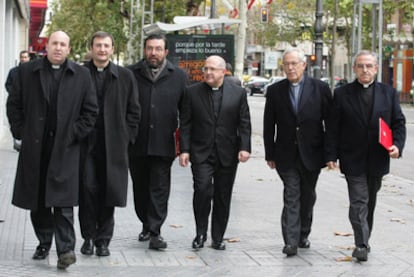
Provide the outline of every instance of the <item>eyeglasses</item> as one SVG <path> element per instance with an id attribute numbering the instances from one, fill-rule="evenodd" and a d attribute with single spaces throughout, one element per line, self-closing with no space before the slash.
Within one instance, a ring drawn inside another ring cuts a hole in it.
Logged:
<path id="1" fill-rule="evenodd" d="M 214 72 L 222 70 L 224 70 L 224 68 L 220 68 L 208 67 L 202 67 L 202 72 L 206 73 L 207 72 Z"/>
<path id="2" fill-rule="evenodd" d="M 165 50 L 163 49 L 165 48 L 163 48 L 159 46 L 157 47 L 146 47 L 145 50 L 151 52 L 156 51 L 154 52 L 160 53 Z"/>
<path id="3" fill-rule="evenodd" d="M 290 66 L 294 67 L 299 66 L 297 65 L 303 62 L 283 62 L 283 66 L 285 67 L 289 67 Z"/>
<path id="4" fill-rule="evenodd" d="M 356 68 L 360 69 L 364 69 L 365 68 L 369 70 L 374 68 L 376 65 L 377 64 L 356 64 Z"/>

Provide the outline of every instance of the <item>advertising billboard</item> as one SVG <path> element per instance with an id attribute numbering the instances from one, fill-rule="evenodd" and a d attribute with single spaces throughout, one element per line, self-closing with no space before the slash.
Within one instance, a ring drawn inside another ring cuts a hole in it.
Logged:
<path id="1" fill-rule="evenodd" d="M 196 82 L 203 81 L 203 76 L 202 67 L 204 66 L 204 62 L 207 57 L 213 55 L 217 55 L 222 57 L 234 67 L 234 35 L 167 35 L 169 52 L 167 58 L 173 63 L 186 71 L 188 76 L 191 81 Z"/>

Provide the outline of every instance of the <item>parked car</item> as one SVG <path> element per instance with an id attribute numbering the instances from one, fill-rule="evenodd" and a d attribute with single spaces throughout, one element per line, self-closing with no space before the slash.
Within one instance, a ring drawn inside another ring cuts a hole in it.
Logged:
<path id="1" fill-rule="evenodd" d="M 245 86 L 246 92 L 251 96 L 258 93 L 263 93 L 264 87 L 265 85 L 269 83 L 269 79 L 262 77 L 256 76 L 252 76 L 247 82 Z"/>
<path id="2" fill-rule="evenodd" d="M 265 97 L 267 93 L 267 88 L 271 85 L 284 79 L 285 79 L 285 77 L 279 76 L 274 76 L 269 79 L 269 83 L 265 85 L 263 93 Z"/>
<path id="3" fill-rule="evenodd" d="M 344 85 L 348 83 L 347 79 L 338 77 L 336 76 L 334 79 L 334 88 L 336 88 Z M 325 82 L 329 85 L 331 84 L 330 79 L 329 77 L 322 77 L 321 80 Z"/>

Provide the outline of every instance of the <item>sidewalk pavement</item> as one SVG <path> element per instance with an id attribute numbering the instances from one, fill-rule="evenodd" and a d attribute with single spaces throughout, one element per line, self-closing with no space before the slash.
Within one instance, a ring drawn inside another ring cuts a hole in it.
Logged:
<path id="1" fill-rule="evenodd" d="M 172 171 L 172 187 L 169 205 L 169 214 L 162 230 L 162 234 L 169 245 L 165 251 L 148 250 L 148 242 L 138 242 L 137 238 L 141 225 L 134 212 L 132 190 L 130 186 L 127 208 L 116 208 L 114 237 L 110 245 L 111 257 L 83 256 L 79 250 L 82 243 L 77 215 L 75 221 L 77 240 L 76 249 L 77 263 L 62 272 L 56 268 L 57 258 L 54 246 L 47 260 L 37 262 L 31 259 L 37 243 L 30 220 L 29 212 L 10 205 L 18 153 L 13 150 L 11 137 L 0 142 L 0 219 L 6 220 L 0 224 L 0 276 L 158 276 L 376 276 L 414 276 L 414 181 L 387 175 L 378 197 L 374 228 L 370 243 L 372 249 L 367 262 L 349 261 L 353 244 L 352 230 L 348 218 L 348 196 L 345 180 L 338 171 L 322 171 L 317 187 L 318 198 L 315 206 L 313 229 L 310 237 L 311 249 L 299 249 L 298 255 L 288 258 L 282 253 L 283 241 L 281 234 L 280 219 L 282 207 L 282 184 L 275 171 L 270 170 L 265 163 L 261 136 L 253 135 L 253 157 L 246 163 L 240 164 L 234 188 L 230 219 L 226 234 L 228 250 L 222 251 L 212 250 L 210 237 L 205 248 L 197 252 L 190 249 L 195 233 L 192 205 L 192 180 L 190 168 L 182 168 L 175 162 Z"/>

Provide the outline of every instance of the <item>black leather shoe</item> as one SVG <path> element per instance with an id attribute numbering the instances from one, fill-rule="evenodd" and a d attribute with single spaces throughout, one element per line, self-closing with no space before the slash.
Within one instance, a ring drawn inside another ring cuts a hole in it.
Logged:
<path id="1" fill-rule="evenodd" d="M 158 235 L 159 236 L 151 236 L 150 239 L 149 245 L 149 249 L 155 249 L 157 250 L 161 249 L 165 249 L 167 248 L 167 244 L 162 237 Z"/>
<path id="2" fill-rule="evenodd" d="M 138 239 L 138 241 L 148 241 L 150 238 L 150 232 L 145 230 L 144 230 L 139 234 Z"/>
<path id="3" fill-rule="evenodd" d="M 357 247 L 353 250 L 352 257 L 353 257 L 357 259 L 359 261 L 367 261 L 368 259 L 368 251 L 366 247 Z"/>
<path id="4" fill-rule="evenodd" d="M 222 241 L 218 242 L 214 242 L 213 240 L 211 247 L 214 249 L 219 250 L 225 250 L 226 248 L 226 246 L 224 242 Z"/>
<path id="5" fill-rule="evenodd" d="M 302 238 L 299 242 L 298 247 L 301 248 L 310 248 L 310 241 L 306 238 Z"/>
<path id="6" fill-rule="evenodd" d="M 85 255 L 93 255 L 94 251 L 94 248 L 92 240 L 88 239 L 86 239 L 83 244 L 80 250 L 81 253 Z"/>
<path id="7" fill-rule="evenodd" d="M 193 241 L 192 244 L 192 248 L 195 249 L 199 249 L 204 247 L 204 243 L 207 239 L 208 238 L 204 235 L 197 235 Z"/>
<path id="8" fill-rule="evenodd" d="M 105 244 L 101 244 L 96 246 L 95 254 L 98 256 L 109 256 L 110 254 L 110 252 L 108 246 Z"/>
<path id="9" fill-rule="evenodd" d="M 49 253 L 49 249 L 46 248 L 41 246 L 37 246 L 37 247 L 32 257 L 32 259 L 37 260 L 41 260 L 45 259 L 48 255 Z"/>
<path id="10" fill-rule="evenodd" d="M 289 257 L 289 256 L 293 256 L 297 254 L 297 247 L 295 246 L 289 245 L 285 245 L 282 251 L 285 254 Z"/>
<path id="11" fill-rule="evenodd" d="M 70 251 L 59 255 L 58 261 L 57 264 L 57 268 L 61 269 L 65 269 L 76 262 L 76 257 L 73 251 Z"/>

